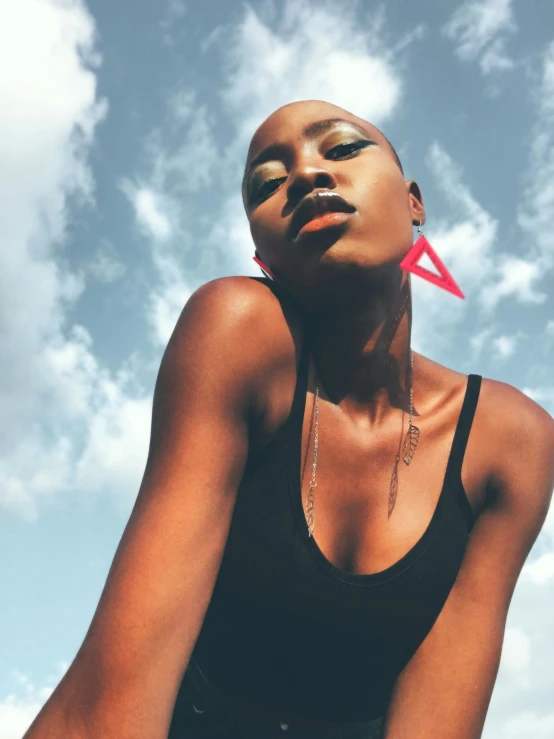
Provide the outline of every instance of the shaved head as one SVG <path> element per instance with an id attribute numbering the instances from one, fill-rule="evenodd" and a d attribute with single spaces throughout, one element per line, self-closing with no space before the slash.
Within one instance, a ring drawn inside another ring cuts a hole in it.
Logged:
<path id="1" fill-rule="evenodd" d="M 399 158 L 393 146 L 380 130 L 367 121 L 338 106 L 319 100 L 307 100 L 288 104 L 274 111 L 255 131 L 248 150 L 242 186 L 243 201 L 257 255 L 293 291 L 298 288 L 300 294 L 324 284 L 332 291 L 343 278 L 345 291 L 352 275 L 356 274 L 364 281 L 379 273 L 379 269 L 399 264 L 413 242 L 413 225 L 423 224 L 425 219 L 423 203 L 417 183 L 405 179 Z M 308 211 L 314 209 L 314 197 L 333 197 L 334 210 L 329 210 L 329 219 L 310 219 Z"/>
<path id="2" fill-rule="evenodd" d="M 251 140 L 247 156 L 244 175 L 246 177 L 252 161 L 256 157 L 257 149 L 256 145 L 266 128 L 276 119 L 280 118 L 286 111 L 311 107 L 320 110 L 321 117 L 329 115 L 333 117 L 326 120 L 340 120 L 349 121 L 356 124 L 371 135 L 376 132 L 381 137 L 388 147 L 402 174 L 404 174 L 403 166 L 396 150 L 387 137 L 375 126 L 369 122 L 334 104 L 319 100 L 304 100 L 286 104 L 277 109 L 265 119 L 255 132 Z M 317 132 L 318 121 L 308 128 L 308 133 Z M 324 125 L 327 121 L 323 120 L 319 123 Z"/>

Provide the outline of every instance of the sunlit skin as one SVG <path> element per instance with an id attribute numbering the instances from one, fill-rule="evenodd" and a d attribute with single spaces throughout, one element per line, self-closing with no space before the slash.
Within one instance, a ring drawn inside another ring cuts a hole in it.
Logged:
<path id="1" fill-rule="evenodd" d="M 344 110 L 326 103 L 314 101 L 285 106 L 269 117 L 254 135 L 249 149 L 243 184 L 243 199 L 257 251 L 269 266 L 301 296 L 304 303 L 317 306 L 319 297 L 331 311 L 325 289 L 340 297 L 332 309 L 344 307 L 344 299 L 352 293 L 354 274 L 359 281 L 382 281 L 384 275 L 371 272 L 367 268 L 396 267 L 412 244 L 413 223 L 424 223 L 425 216 L 419 188 L 415 182 L 406 182 L 388 142 L 378 129 Z M 356 207 L 356 211 L 343 226 L 307 238 L 290 240 L 286 233 L 292 211 L 303 196 L 317 189 L 336 191 Z M 305 137 L 302 132 L 306 126 L 333 118 L 346 119 Z M 267 160 L 252 167 L 251 163 L 270 145 Z M 387 277 L 398 278 L 398 269 Z"/>
<path id="2" fill-rule="evenodd" d="M 363 401 L 362 412 L 376 418 L 391 408 L 388 393 L 376 394 L 382 384 L 382 373 L 370 352 L 379 327 L 397 311 L 400 286 L 409 277 L 398 266 L 413 242 L 413 224 L 424 224 L 425 216 L 420 190 L 415 182 L 406 181 L 389 143 L 377 128 L 337 106 L 319 101 L 307 101 L 286 106 L 273 113 L 256 132 L 249 148 L 243 183 L 243 199 L 257 253 L 297 300 L 319 316 L 315 354 L 321 359 L 318 366 L 328 393 L 335 401 L 348 395 Z M 342 213 L 337 224 L 292 238 L 288 232 L 293 211 L 303 197 L 317 190 L 337 192 L 357 209 L 345 219 Z M 400 377 L 405 377 L 408 341 L 406 315 L 396 334 L 390 352 L 395 357 Z M 329 356 L 340 357 L 340 364 L 325 361 Z M 331 126 L 326 121 L 342 118 Z M 305 135 L 304 131 L 309 125 L 314 129 Z"/>
<path id="3" fill-rule="evenodd" d="M 414 353 L 414 399 L 423 441 L 401 485 L 401 500 L 389 522 L 384 514 L 391 468 L 398 431 L 399 407 L 406 408 L 405 399 L 391 393 L 398 380 L 404 385 L 409 343 L 408 316 L 404 317 L 389 348 L 394 373 L 383 369 L 382 356 L 374 356 L 375 341 L 381 327 L 396 315 L 401 287 L 409 277 L 398 265 L 413 243 L 413 225 L 425 223 L 425 210 L 417 183 L 406 181 L 388 141 L 378 129 L 345 110 L 321 101 L 304 101 L 278 109 L 256 131 L 248 153 L 243 184 L 243 199 L 257 253 L 295 299 L 312 311 L 313 356 L 321 386 L 321 433 L 328 443 L 320 445 L 319 517 L 318 546 L 332 563 L 359 572 L 375 572 L 392 564 L 420 538 L 434 510 L 467 377 Z M 540 527 L 552 489 L 553 423 L 548 414 L 512 388 L 485 378 L 463 466 L 462 481 L 477 520 L 458 579 L 467 587 L 455 586 L 435 626 L 401 678 L 390 713 L 387 737 L 416 737 L 413 721 L 422 720 L 417 737 L 439 736 L 467 739 L 480 736 L 498 665 L 505 616 L 511 592 L 525 556 Z M 337 223 L 291 239 L 287 234 L 292 213 L 302 198 L 319 189 L 337 191 L 357 210 Z M 523 500 L 513 503 L 520 490 L 531 487 L 523 481 L 530 464 L 537 474 L 525 525 L 515 517 L 507 525 L 501 504 L 495 520 L 488 509 L 505 496 L 505 506 L 521 507 Z M 498 423 L 511 412 L 515 435 L 525 439 L 521 423 L 536 441 L 525 462 L 514 464 L 513 440 L 500 439 Z M 464 628 L 474 620 L 488 624 L 488 636 L 477 645 L 467 632 L 466 642 L 456 614 L 464 612 L 466 603 L 477 602 Z M 305 127 L 333 118 L 346 120 L 307 135 Z M 448 644 L 457 630 L 464 656 L 456 655 Z M 306 461 L 309 452 L 308 422 L 305 417 L 302 452 Z M 491 543 L 496 531 L 511 530 L 513 539 Z M 473 698 L 473 711 L 461 707 L 467 688 Z M 360 500 L 367 501 L 368 519 L 359 519 Z M 462 659 L 457 682 L 450 677 L 458 659 Z M 272 147 L 262 163 L 251 165 L 267 147 Z M 431 712 L 430 702 L 436 693 L 443 696 Z M 489 604 L 479 602 L 479 592 L 490 594 Z M 507 544 L 511 554 L 501 554 Z"/>
<path id="4" fill-rule="evenodd" d="M 187 301 L 163 356 L 154 394 L 150 447 L 143 480 L 90 628 L 70 668 L 25 735 L 25 739 L 167 739 L 179 689 L 205 617 L 224 554 L 237 495 L 247 463 L 271 443 L 290 415 L 300 351 L 307 337 L 311 343 L 311 361 L 301 444 L 301 458 L 309 471 L 313 446 L 310 421 L 317 378 L 320 389 L 320 425 L 315 540 L 325 557 L 338 568 L 359 574 L 380 572 L 398 561 L 422 536 L 435 512 L 468 377 L 414 352 L 413 403 L 422 438 L 410 466 L 400 469 L 398 499 L 392 517 L 387 517 L 389 482 L 408 405 L 406 387 L 410 330 L 407 310 L 384 350 L 377 339 L 382 329 L 394 324 L 411 277 L 398 266 L 412 244 L 414 224 L 426 222 L 421 194 L 415 182 L 406 181 L 390 145 L 378 129 L 347 111 L 322 101 L 301 101 L 276 110 L 254 134 L 246 164 L 242 193 L 256 251 L 286 289 L 281 294 L 265 281 L 242 276 L 215 279 L 200 287 Z M 457 579 L 431 630 L 396 681 L 380 739 L 480 739 L 499 663 L 508 607 L 519 573 L 544 521 L 554 485 L 554 420 L 532 400 L 508 384 L 484 378 L 460 476 L 475 520 Z M 337 192 L 356 209 L 348 216 L 327 216 L 293 239 L 289 229 L 297 205 L 317 191 Z M 275 726 L 283 720 L 317 730 L 329 725 L 304 716 L 274 714 L 246 701 L 235 701 L 237 708 L 260 713 Z M 302 476 L 301 493 L 305 509 L 309 475 Z M 177 717 L 174 736 L 187 736 Z M 301 315 L 311 316 L 308 329 Z"/>
<path id="5" fill-rule="evenodd" d="M 257 254 L 291 295 L 311 312 L 312 366 L 308 409 L 312 406 L 316 372 L 320 386 L 321 451 L 318 466 L 321 489 L 318 508 L 319 522 L 316 540 L 327 557 L 337 565 L 360 572 L 378 571 L 394 563 L 418 540 L 431 517 L 438 497 L 452 435 L 465 390 L 466 377 L 414 352 L 414 411 L 423 442 L 409 473 L 401 472 L 401 496 L 392 519 L 386 517 L 391 472 L 402 427 L 402 411 L 408 411 L 407 378 L 409 339 L 408 314 L 406 310 L 385 351 L 376 351 L 377 336 L 401 313 L 401 293 L 411 277 L 398 266 L 413 242 L 413 225 L 426 221 L 421 194 L 416 182 L 406 180 L 389 142 L 377 128 L 342 109 L 321 101 L 303 101 L 278 109 L 256 131 L 248 153 L 243 184 L 243 197 Z M 304 198 L 319 190 L 337 192 L 357 209 L 345 219 L 291 238 L 290 228 L 293 211 Z M 288 396 L 295 386 L 294 357 L 286 384 L 281 377 L 269 384 L 265 415 L 252 439 L 253 454 L 262 451 L 288 413 Z M 465 483 L 475 511 L 483 505 L 484 483 L 477 471 L 482 460 L 475 456 L 476 469 Z M 273 331 L 297 329 L 298 321 L 276 317 Z M 310 449 L 308 411 L 303 432 L 303 460 Z M 367 508 L 368 518 L 359 518 L 361 500 Z M 339 538 L 335 521 L 342 521 Z"/>

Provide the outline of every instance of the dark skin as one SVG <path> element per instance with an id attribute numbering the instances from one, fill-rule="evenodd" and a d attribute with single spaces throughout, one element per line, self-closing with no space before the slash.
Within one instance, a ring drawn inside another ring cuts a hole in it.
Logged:
<path id="1" fill-rule="evenodd" d="M 388 142 L 376 128 L 341 109 L 320 101 L 307 101 L 280 108 L 255 132 L 246 166 L 267 146 L 278 144 L 265 163 L 244 178 L 245 207 L 258 254 L 287 288 L 279 300 L 266 284 L 244 277 L 223 278 L 203 285 L 187 302 L 164 355 L 155 389 L 150 450 L 141 487 L 88 633 L 69 670 L 29 730 L 24 739 L 142 739 L 166 739 L 177 691 L 202 625 L 225 548 L 237 492 L 248 456 L 256 456 L 273 438 L 290 413 L 303 334 L 300 310 L 311 311 L 313 351 L 301 451 L 310 464 L 313 439 L 309 434 L 316 372 L 320 385 L 320 437 L 315 538 L 324 555 L 339 568 L 363 574 L 383 570 L 404 555 L 422 535 L 436 506 L 467 378 L 416 353 L 414 357 L 414 400 L 422 439 L 410 467 L 401 469 L 398 499 L 391 518 L 387 517 L 388 488 L 406 403 L 409 309 L 384 343 L 382 330 L 394 325 L 409 277 L 397 266 L 412 244 L 412 224 L 426 220 L 418 185 L 405 181 Z M 385 739 L 475 739 L 480 738 L 497 671 L 508 606 L 523 563 L 545 519 L 554 481 L 554 421 L 541 407 L 509 385 L 484 378 L 462 471 L 463 484 L 477 518 L 457 580 L 434 626 L 397 681 L 384 727 Z M 294 241 L 287 232 L 293 212 L 302 198 L 319 189 L 337 191 L 357 208 L 347 222 Z M 339 116 L 347 121 L 310 134 L 304 134 L 305 126 Z M 248 199 L 252 174 L 260 186 L 272 177 L 262 201 Z M 340 143 L 355 143 L 348 156 L 329 154 Z M 310 476 L 306 474 L 302 488 L 304 503 Z"/>
<path id="2" fill-rule="evenodd" d="M 296 300 L 316 313 L 312 343 L 321 392 L 320 425 L 324 430 L 318 469 L 329 495 L 318 506 L 318 545 L 333 563 L 356 572 L 375 572 L 395 562 L 419 539 L 431 517 L 438 498 L 453 434 L 466 386 L 466 377 L 415 353 L 414 360 L 414 403 L 423 442 L 401 484 L 404 495 L 390 521 L 384 513 L 388 503 L 387 491 L 402 424 L 402 409 L 409 409 L 407 396 L 398 390 L 399 380 L 404 388 L 408 363 L 409 317 L 406 310 L 385 354 L 374 351 L 384 325 L 394 323 L 408 275 L 397 266 L 413 242 L 413 224 L 426 222 L 420 189 L 414 181 L 406 181 L 387 140 L 377 128 L 340 108 L 315 100 L 279 108 L 255 133 L 248 154 L 243 183 L 243 199 L 258 255 Z M 300 241 L 287 238 L 288 220 L 300 200 L 317 189 L 336 191 L 358 209 L 349 223 L 315 233 Z M 475 514 L 483 508 L 486 492 L 483 470 L 463 480 Z M 255 438 L 262 449 L 282 423 L 282 415 L 269 409 Z M 302 129 L 311 122 L 336 118 L 346 119 L 312 136 L 302 136 Z M 283 145 L 277 155 L 251 169 L 252 160 L 277 141 Z M 355 500 L 365 500 L 371 515 L 359 521 Z M 309 419 L 305 419 L 303 459 L 307 458 Z M 337 535 L 335 523 L 343 518 L 348 535 Z M 289 393 L 293 392 L 295 373 L 290 374 Z M 266 187 L 263 198 L 255 196 L 260 187 Z M 314 391 L 314 365 L 309 388 Z M 356 520 L 347 526 L 349 511 Z M 356 552 L 350 551 L 352 541 L 357 541 Z"/>

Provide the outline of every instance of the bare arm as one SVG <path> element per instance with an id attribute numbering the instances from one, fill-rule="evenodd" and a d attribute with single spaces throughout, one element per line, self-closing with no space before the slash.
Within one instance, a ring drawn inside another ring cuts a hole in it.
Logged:
<path id="1" fill-rule="evenodd" d="M 187 302 L 161 362 L 154 395 L 150 449 L 138 497 L 118 547 L 92 623 L 72 665 L 23 739 L 166 739 L 179 683 L 188 663 L 210 601 L 226 543 L 236 497 L 248 452 L 249 420 L 261 353 L 258 335 L 261 322 L 258 284 L 243 278 L 226 278 L 203 285 Z"/>
<path id="2" fill-rule="evenodd" d="M 453 588 L 430 633 L 398 679 L 388 713 L 384 735 L 386 739 L 480 739 L 499 665 L 507 613 L 517 578 L 546 516 L 554 483 L 554 421 L 545 411 L 510 386 L 494 382 L 497 413 L 492 413 L 488 439 L 497 461 L 490 480 L 487 503 L 472 531 L 463 563 Z"/>

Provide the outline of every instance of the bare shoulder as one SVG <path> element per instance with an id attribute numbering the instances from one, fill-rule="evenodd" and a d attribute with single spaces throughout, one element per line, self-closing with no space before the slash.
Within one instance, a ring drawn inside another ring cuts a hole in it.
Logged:
<path id="1" fill-rule="evenodd" d="M 530 397 L 510 384 L 483 377 L 468 448 L 465 476 L 468 491 L 475 491 L 471 497 L 476 511 L 508 504 L 514 512 L 525 508 L 525 514 L 534 519 L 536 524 L 541 521 L 548 506 L 554 485 L 554 420 L 550 414 Z M 459 408 L 467 383 L 467 376 L 421 356 L 421 362 L 427 377 L 430 400 L 441 398 L 446 407 Z"/>
<path id="2" fill-rule="evenodd" d="M 554 419 L 547 411 L 527 395 L 508 383 L 483 377 L 482 379 L 477 412 L 478 425 L 489 440 L 502 438 L 508 447 L 513 439 L 518 445 L 524 440 L 534 443 L 539 437 L 544 440 L 545 449 L 549 449 L 554 456 Z M 467 380 L 467 376 L 420 355 L 429 386 L 439 396 L 439 389 L 446 396 L 463 393 Z"/>
<path id="3" fill-rule="evenodd" d="M 256 321 L 250 325 L 251 330 L 256 330 L 257 325 L 263 327 L 266 321 L 278 312 L 279 301 L 265 282 L 245 276 L 232 276 L 218 278 L 204 283 L 193 292 L 184 307 L 181 315 L 196 311 L 199 319 L 215 319 L 219 326 L 220 321 L 230 324 L 242 323 L 256 317 Z"/>
<path id="4" fill-rule="evenodd" d="M 216 320 L 217 324 L 221 321 L 231 324 L 247 324 L 251 332 L 258 334 L 270 328 L 270 333 L 278 336 L 291 330 L 290 322 L 295 323 L 292 304 L 275 294 L 265 279 L 257 279 L 245 276 L 232 276 L 214 279 L 198 287 L 187 302 L 183 311 L 197 310 L 206 319 Z"/>
<path id="5" fill-rule="evenodd" d="M 489 508 L 508 511 L 514 519 L 521 534 L 530 536 L 529 541 L 533 541 L 541 527 L 550 504 L 554 482 L 554 420 L 548 412 L 524 393 L 507 383 L 490 379 L 483 379 L 480 399 L 483 436 L 486 440 L 491 470 L 488 493 Z"/>
<path id="6" fill-rule="evenodd" d="M 530 444 L 538 450 L 542 449 L 554 455 L 554 419 L 544 408 L 527 395 L 510 384 L 493 379 L 483 378 L 480 401 L 484 415 L 488 420 L 491 430 L 496 429 L 495 436 L 499 435 L 511 449 L 514 445 L 521 449 Z"/>
<path id="7" fill-rule="evenodd" d="M 191 324 L 194 333 L 210 353 L 214 361 L 222 360 L 235 354 L 245 367 L 251 367 L 257 362 L 264 364 L 276 362 L 282 353 L 294 353 L 300 330 L 299 324 L 294 315 L 294 310 L 284 300 L 277 297 L 265 281 L 243 276 L 231 276 L 212 280 L 197 288 L 187 301 L 178 320 L 168 346 L 179 353 L 181 348 L 190 352 L 191 344 Z"/>
<path id="8" fill-rule="evenodd" d="M 256 429 L 262 427 L 270 406 L 274 405 L 274 390 L 294 384 L 295 371 L 302 341 L 302 327 L 297 308 L 290 297 L 278 290 L 265 279 L 256 279 L 245 276 L 234 276 L 215 279 L 204 284 L 195 291 L 184 306 L 168 345 L 162 365 L 168 365 L 168 383 L 176 387 L 187 381 L 187 377 L 178 367 L 195 363 L 199 372 L 211 374 L 228 394 L 241 395 L 248 408 L 249 425 Z"/>

